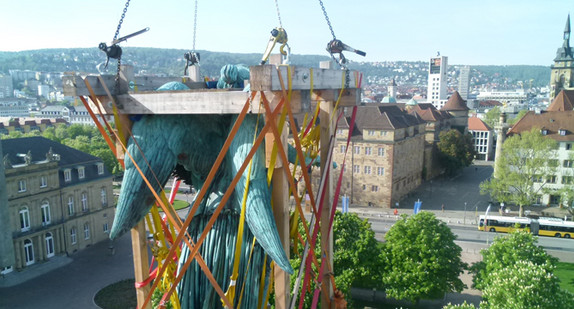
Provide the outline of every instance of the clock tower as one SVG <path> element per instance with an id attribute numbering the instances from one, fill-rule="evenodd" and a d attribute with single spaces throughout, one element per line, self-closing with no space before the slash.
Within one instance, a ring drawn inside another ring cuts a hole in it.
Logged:
<path id="1" fill-rule="evenodd" d="M 551 88 L 550 95 L 550 100 L 554 99 L 561 90 L 568 89 L 574 89 L 574 61 L 573 50 L 570 46 L 569 42 L 571 30 L 570 27 L 570 16 L 568 15 L 564 31 L 563 40 L 563 46 L 557 50 L 556 58 L 554 59 L 554 63 L 551 67 L 551 79 L 550 84 Z"/>

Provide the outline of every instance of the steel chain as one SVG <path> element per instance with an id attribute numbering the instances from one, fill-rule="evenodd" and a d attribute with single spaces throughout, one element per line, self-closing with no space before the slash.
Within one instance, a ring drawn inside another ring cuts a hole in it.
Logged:
<path id="1" fill-rule="evenodd" d="M 123 20 L 125 17 L 125 15 L 129 6 L 130 0 L 127 0 L 124 8 L 119 22 L 114 36 L 113 41 L 115 41 L 119 35 L 120 30 L 123 22 Z"/>
<path id="2" fill-rule="evenodd" d="M 324 16 L 326 20 L 331 33 L 333 37 L 333 40 L 336 40 L 336 37 L 330 21 L 325 8 L 322 0 L 319 0 L 319 2 L 321 6 Z"/>
<path id="3" fill-rule="evenodd" d="M 282 23 L 281 17 L 280 15 L 280 11 L 278 3 L 278 0 L 275 0 L 275 2 L 277 14 L 278 19 L 280 27 L 283 28 Z"/>
<path id="4" fill-rule="evenodd" d="M 198 4 L 198 0 L 195 0 L 194 20 L 193 31 L 193 36 L 192 51 L 195 52 L 196 46 L 196 36 L 197 20 Z"/>

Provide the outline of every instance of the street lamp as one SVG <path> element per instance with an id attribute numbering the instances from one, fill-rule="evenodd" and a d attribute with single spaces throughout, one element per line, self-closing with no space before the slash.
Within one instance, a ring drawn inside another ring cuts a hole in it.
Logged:
<path id="1" fill-rule="evenodd" d="M 464 202 L 464 215 L 463 220 L 465 226 L 466 224 L 466 216 L 467 202 Z"/>

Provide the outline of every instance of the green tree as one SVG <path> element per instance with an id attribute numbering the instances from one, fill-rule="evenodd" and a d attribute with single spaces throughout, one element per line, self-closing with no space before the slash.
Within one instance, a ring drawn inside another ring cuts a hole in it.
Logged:
<path id="1" fill-rule="evenodd" d="M 389 297 L 417 302 L 421 299 L 434 299 L 442 297 L 446 292 L 461 292 L 465 286 L 458 276 L 468 267 L 461 259 L 461 248 L 454 243 L 456 236 L 444 222 L 437 219 L 433 213 L 423 211 L 411 217 L 403 215 L 386 234 L 382 257 L 385 265 L 383 276 L 383 282 L 385 286 L 385 291 Z"/>
<path id="2" fill-rule="evenodd" d="M 486 123 L 492 128 L 494 128 L 499 122 L 501 111 L 500 107 L 496 106 L 491 109 L 485 114 L 484 121 Z"/>
<path id="3" fill-rule="evenodd" d="M 490 247 L 481 251 L 482 257 L 482 261 L 475 263 L 470 267 L 473 274 L 473 283 L 476 288 L 480 290 L 484 290 L 490 285 L 495 278 L 492 274 L 500 270 L 516 264 L 520 261 L 527 261 L 537 265 L 545 266 L 550 272 L 555 266 L 557 259 L 547 254 L 543 248 L 537 245 L 538 238 L 529 232 L 517 230 L 507 235 L 496 237 Z"/>
<path id="4" fill-rule="evenodd" d="M 547 184 L 555 180 L 556 164 L 556 160 L 552 160 L 557 144 L 555 140 L 549 138 L 545 138 L 537 128 L 534 128 L 530 131 L 526 131 L 519 135 L 513 135 L 504 142 L 501 155 L 496 161 L 496 173 L 493 178 L 487 180 L 480 184 L 481 194 L 489 194 L 494 199 L 500 202 L 510 202 L 519 205 L 520 209 L 520 217 L 523 213 L 523 206 L 535 203 L 539 196 L 545 192 Z"/>
<path id="5" fill-rule="evenodd" d="M 507 122 L 508 124 L 512 126 L 522 118 L 528 111 L 529 110 L 520 110 L 516 116 L 516 117 L 508 119 Z"/>
<path id="6" fill-rule="evenodd" d="M 333 260 L 335 275 L 335 283 L 338 290 L 342 292 L 349 303 L 351 302 L 350 293 L 351 286 L 367 287 L 372 288 L 381 288 L 381 278 L 380 274 L 383 267 L 382 260 L 380 259 L 381 249 L 381 245 L 375 238 L 375 234 L 367 220 L 362 220 L 355 214 L 344 214 L 337 212 L 334 219 L 333 226 L 334 249 Z M 292 283 L 295 282 L 301 265 L 301 258 L 303 254 L 303 246 L 298 246 L 298 252 L 293 252 L 291 263 L 295 271 L 291 278 Z M 306 294 L 304 308 L 311 308 L 312 292 L 314 289 L 319 288 L 314 280 L 311 280 L 311 288 Z M 318 243 L 314 253 L 318 261 L 321 261 L 320 254 L 320 244 Z M 303 238 L 306 239 L 302 226 L 300 223 L 299 231 Z M 318 274 L 319 270 L 313 265 L 313 274 Z M 299 295 L 300 291 L 295 294 Z"/>
<path id="7" fill-rule="evenodd" d="M 488 275 L 491 277 L 489 285 L 484 287 L 483 294 L 483 298 L 487 300 L 481 304 L 481 309 L 496 309 L 500 308 L 511 309 L 536 308 L 543 309 L 574 308 L 574 295 L 567 291 L 561 289 L 559 285 L 559 279 L 552 274 L 553 269 L 546 266 L 534 263 L 531 261 L 516 261 L 515 263 L 504 268 L 498 269 Z"/>
<path id="8" fill-rule="evenodd" d="M 442 165 L 445 169 L 447 174 L 452 175 L 454 174 L 463 168 L 469 166 L 472 162 L 476 154 L 472 139 L 472 135 L 468 134 L 463 134 L 454 128 L 448 131 L 444 131 L 439 134 L 439 141 L 437 145 L 439 152 L 439 157 Z"/>

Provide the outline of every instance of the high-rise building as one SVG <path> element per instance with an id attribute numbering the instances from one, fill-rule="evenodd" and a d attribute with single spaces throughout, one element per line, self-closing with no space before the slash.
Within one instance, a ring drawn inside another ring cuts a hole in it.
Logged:
<path id="1" fill-rule="evenodd" d="M 469 91 L 470 85 L 470 66 L 462 66 L 460 69 L 459 78 L 458 91 L 463 100 L 468 100 Z"/>
<path id="2" fill-rule="evenodd" d="M 447 100 L 447 79 L 448 61 L 448 57 L 444 56 L 440 56 L 440 54 L 430 59 L 429 68 L 428 84 L 427 93 L 427 101 L 433 104 L 436 108 L 440 110 Z"/>
<path id="3" fill-rule="evenodd" d="M 571 30 L 570 27 L 570 17 L 568 14 L 563 36 L 563 46 L 558 49 L 554 60 L 554 64 L 551 66 L 550 97 L 551 100 L 555 98 L 561 90 L 568 89 L 572 89 L 574 86 L 574 50 L 570 47 L 569 42 Z"/>

